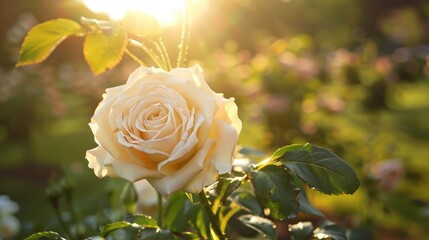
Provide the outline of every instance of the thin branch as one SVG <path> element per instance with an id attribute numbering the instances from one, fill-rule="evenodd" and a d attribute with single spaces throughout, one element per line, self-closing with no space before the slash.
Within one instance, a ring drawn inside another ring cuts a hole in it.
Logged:
<path id="1" fill-rule="evenodd" d="M 139 64 L 144 67 L 146 67 L 148 66 L 136 56 L 129 50 L 126 47 L 125 52 L 128 56 L 129 56 L 135 61 Z"/>
<path id="2" fill-rule="evenodd" d="M 188 53 L 190 35 L 191 29 L 192 17 L 189 10 L 190 10 L 190 6 L 189 1 L 186 1 L 186 4 L 183 16 L 183 22 L 182 26 L 181 37 L 179 45 L 179 51 L 177 59 L 177 67 L 181 67 L 186 61 L 186 57 Z"/>
<path id="3" fill-rule="evenodd" d="M 136 46 L 140 48 L 146 53 L 149 55 L 149 56 L 154 62 L 159 67 L 165 69 L 167 68 L 166 64 L 165 66 L 162 60 L 157 54 L 153 52 L 153 50 L 149 48 L 144 44 L 133 39 L 129 39 L 129 43 L 134 46 Z"/>
<path id="4" fill-rule="evenodd" d="M 159 192 L 157 196 L 158 197 L 157 206 L 157 218 L 158 224 L 162 229 L 163 227 L 163 211 L 162 196 Z"/>
<path id="5" fill-rule="evenodd" d="M 166 62 L 167 66 L 168 66 L 170 70 L 172 67 L 169 55 L 165 45 L 162 39 L 162 36 L 160 36 L 159 39 L 160 46 L 162 51 L 165 56 L 167 61 Z"/>

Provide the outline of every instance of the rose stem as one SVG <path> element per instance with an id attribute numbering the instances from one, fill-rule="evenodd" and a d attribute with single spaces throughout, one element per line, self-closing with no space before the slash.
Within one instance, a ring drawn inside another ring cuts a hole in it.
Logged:
<path id="1" fill-rule="evenodd" d="M 144 67 L 146 67 L 148 66 L 135 55 L 129 50 L 126 47 L 125 49 L 125 53 L 129 56 L 135 61 L 139 64 Z"/>
<path id="2" fill-rule="evenodd" d="M 211 223 L 212 228 L 216 234 L 219 240 L 225 240 L 224 236 L 221 230 L 220 229 L 220 225 L 218 220 L 214 214 L 210 206 L 210 204 L 206 196 L 204 189 L 199 193 L 201 203 L 204 209 L 208 216 Z"/>
<path id="3" fill-rule="evenodd" d="M 59 222 L 61 227 L 67 236 L 68 235 L 71 239 L 75 239 L 73 234 L 71 232 L 63 218 L 59 208 L 59 203 L 58 199 L 54 199 L 56 200 L 51 201 L 52 207 L 53 205 L 54 212 Z"/>
<path id="4" fill-rule="evenodd" d="M 158 224 L 161 229 L 163 228 L 163 209 L 162 200 L 162 196 L 159 192 L 158 194 L 157 209 L 157 218 Z"/>

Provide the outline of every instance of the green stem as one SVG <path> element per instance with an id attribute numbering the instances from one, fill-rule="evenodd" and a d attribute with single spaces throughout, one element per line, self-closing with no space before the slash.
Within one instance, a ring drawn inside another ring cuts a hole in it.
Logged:
<path id="1" fill-rule="evenodd" d="M 159 192 L 158 194 L 157 211 L 157 218 L 158 224 L 161 229 L 163 228 L 163 211 L 162 196 Z"/>
<path id="2" fill-rule="evenodd" d="M 222 221 L 220 227 L 221 230 L 224 231 L 226 230 L 227 224 L 228 222 L 231 218 L 233 216 L 242 208 L 239 207 L 234 207 L 236 208 L 232 208 L 222 219 Z"/>
<path id="3" fill-rule="evenodd" d="M 78 220 L 77 212 L 73 204 L 72 199 L 71 193 L 70 190 L 68 192 L 67 190 L 65 194 L 66 196 L 66 200 L 67 206 L 71 214 L 72 218 L 73 221 L 76 227 L 76 234 L 77 238 L 81 238 L 80 233 L 80 228 Z"/>
<path id="4" fill-rule="evenodd" d="M 153 50 L 148 47 L 143 43 L 132 39 L 129 39 L 129 44 L 141 48 L 154 62 L 159 68 L 166 69 L 167 67 L 162 60 Z"/>
<path id="5" fill-rule="evenodd" d="M 144 67 L 147 67 L 147 65 L 142 62 L 139 58 L 126 48 L 125 51 L 126 54 L 128 55 L 135 61 L 139 64 Z"/>
<path id="6" fill-rule="evenodd" d="M 59 209 L 58 202 L 52 202 L 52 205 L 54 209 L 55 214 L 59 222 L 61 227 L 65 233 L 65 234 L 69 236 L 70 239 L 75 239 L 73 234 L 71 233 L 70 229 L 64 220 Z"/>
<path id="7" fill-rule="evenodd" d="M 211 224 L 211 226 L 214 232 L 217 236 L 219 240 L 225 240 L 224 234 L 222 232 L 220 228 L 220 225 L 219 220 L 214 214 L 210 206 L 210 204 L 206 196 L 204 189 L 199 193 L 201 203 L 206 213 L 207 214 Z"/>
<path id="8" fill-rule="evenodd" d="M 165 55 L 166 61 L 166 63 L 170 71 L 172 68 L 172 67 L 169 55 L 165 45 L 163 41 L 161 35 L 159 38 L 159 42 L 164 55 Z"/>
<path id="9" fill-rule="evenodd" d="M 182 28 L 179 46 L 179 51 L 177 59 L 177 67 L 181 67 L 186 61 L 186 56 L 188 52 L 189 43 L 190 35 L 191 31 L 192 17 L 190 13 L 190 4 L 188 0 L 186 0 L 185 3 L 185 7 L 183 15 L 183 19 Z"/>

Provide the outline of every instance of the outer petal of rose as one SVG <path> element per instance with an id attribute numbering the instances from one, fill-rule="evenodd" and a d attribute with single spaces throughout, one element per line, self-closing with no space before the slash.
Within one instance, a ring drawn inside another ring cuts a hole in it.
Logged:
<path id="1" fill-rule="evenodd" d="M 218 176 L 218 172 L 216 171 L 215 167 L 210 165 L 210 162 L 209 164 L 205 166 L 203 171 L 199 173 L 196 177 L 189 182 L 189 183 L 183 190 L 187 192 L 193 193 L 197 193 L 201 191 L 204 187 L 212 184 L 215 182 Z"/>
<path id="2" fill-rule="evenodd" d="M 112 167 L 118 176 L 122 178 L 133 182 L 136 181 L 146 178 L 156 178 L 161 176 L 161 175 L 158 171 L 140 167 L 140 166 L 134 163 L 128 162 L 116 161 L 112 163 Z"/>
<path id="3" fill-rule="evenodd" d="M 242 121 L 239 119 L 238 114 L 238 108 L 234 101 L 234 98 L 230 98 L 225 105 L 225 108 L 228 116 L 231 122 L 231 124 L 236 130 L 238 135 L 239 134 L 240 134 L 242 127 Z"/>
<path id="4" fill-rule="evenodd" d="M 105 121 L 100 115 L 97 119 L 93 118 L 89 125 L 95 137 L 95 141 L 101 146 L 105 149 L 108 149 L 108 152 L 115 158 L 122 161 L 132 161 L 129 155 L 124 147 L 117 143 L 116 137 L 113 132 L 108 125 L 107 121 L 107 115 Z"/>
<path id="5" fill-rule="evenodd" d="M 119 160 L 126 161 L 131 161 L 126 151 L 120 145 L 116 143 L 116 137 L 114 134 L 115 129 L 111 129 L 109 121 L 109 115 L 111 108 L 112 104 L 116 101 L 116 96 L 112 96 L 109 94 L 105 94 L 104 99 L 97 107 L 89 125 L 94 135 L 96 142 L 109 152 L 113 157 Z M 119 91 L 122 89 L 119 87 L 115 88 L 110 91 Z"/>
<path id="6" fill-rule="evenodd" d="M 219 119 L 225 121 L 233 126 L 236 130 L 238 134 L 241 132 L 242 127 L 242 123 L 240 119 L 238 117 L 238 108 L 234 101 L 234 98 L 231 98 L 227 99 L 223 98 L 223 94 L 219 94 L 221 100 L 218 100 L 221 106 L 215 117 L 217 119 Z"/>
<path id="7" fill-rule="evenodd" d="M 160 82 L 164 82 L 168 80 L 168 79 L 172 77 L 169 73 L 165 72 L 158 72 L 156 73 L 150 73 L 146 75 L 143 77 L 141 77 L 134 79 L 130 77 L 124 86 L 123 92 L 120 94 L 127 95 L 141 95 L 144 93 L 148 92 L 149 85 L 150 86 L 155 85 L 159 85 Z"/>
<path id="8" fill-rule="evenodd" d="M 163 177 L 158 179 L 154 178 L 148 178 L 148 180 L 151 184 L 157 191 L 163 195 L 168 195 L 174 192 L 184 189 L 189 182 L 194 178 L 202 171 L 203 171 L 207 156 L 213 145 L 214 141 L 208 138 L 204 145 L 194 156 L 189 162 L 180 169 L 170 175 L 167 175 Z"/>
<path id="9" fill-rule="evenodd" d="M 113 158 L 107 151 L 100 146 L 97 147 L 86 152 L 86 157 L 89 163 L 88 167 L 94 169 L 94 174 L 101 178 L 107 176 L 118 176 L 125 179 L 132 181 L 136 181 L 148 177 L 158 177 L 161 175 L 156 171 L 144 168 L 142 168 L 137 164 L 118 161 Z"/>
<path id="10" fill-rule="evenodd" d="M 235 128 L 229 124 L 223 121 L 216 120 L 213 125 L 213 129 L 210 138 L 213 137 L 216 141 L 213 153 L 210 159 L 210 161 L 215 167 L 220 174 L 222 174 L 231 171 L 232 165 L 232 159 L 238 139 L 238 134 Z"/>
<path id="11" fill-rule="evenodd" d="M 86 158 L 88 161 L 88 167 L 94 170 L 95 175 L 101 178 L 107 176 L 117 176 L 113 169 L 111 165 L 115 160 L 111 155 L 100 146 L 99 146 L 95 148 L 87 151 L 86 154 Z"/>
<path id="12" fill-rule="evenodd" d="M 198 88 L 209 94 L 215 94 L 208 85 L 205 80 L 204 76 L 204 72 L 198 63 L 195 65 L 189 68 L 176 68 L 171 70 L 170 73 L 175 76 L 178 77 L 192 81 Z"/>
<path id="13" fill-rule="evenodd" d="M 148 68 L 144 67 L 140 66 L 142 67 L 137 68 L 135 71 L 130 74 L 128 79 L 127 82 L 129 84 L 131 84 L 139 79 L 146 77 L 148 75 L 153 72 L 153 70 L 152 68 Z"/>

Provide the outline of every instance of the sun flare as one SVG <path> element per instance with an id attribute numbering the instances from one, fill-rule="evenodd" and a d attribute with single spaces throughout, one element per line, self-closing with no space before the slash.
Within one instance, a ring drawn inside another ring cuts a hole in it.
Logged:
<path id="1" fill-rule="evenodd" d="M 177 22 L 185 7 L 185 0 L 83 0 L 83 2 L 87 8 L 96 13 L 105 13 L 113 20 L 120 20 L 128 13 L 144 13 L 153 16 L 160 24 L 165 25 L 171 25 Z"/>

